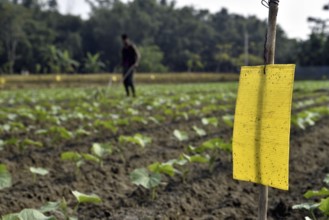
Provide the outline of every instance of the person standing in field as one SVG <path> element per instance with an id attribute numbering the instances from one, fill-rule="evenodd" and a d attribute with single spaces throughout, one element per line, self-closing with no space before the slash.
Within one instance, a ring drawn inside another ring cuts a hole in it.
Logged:
<path id="1" fill-rule="evenodd" d="M 136 67 L 138 67 L 140 59 L 140 54 L 138 50 L 135 45 L 131 42 L 126 34 L 122 34 L 121 38 L 122 38 L 123 45 L 122 52 L 122 57 L 123 77 L 123 82 L 127 96 L 130 96 L 130 92 L 129 88 L 131 88 L 131 90 L 133 97 L 136 97 L 136 93 L 134 83 L 134 74 Z"/>

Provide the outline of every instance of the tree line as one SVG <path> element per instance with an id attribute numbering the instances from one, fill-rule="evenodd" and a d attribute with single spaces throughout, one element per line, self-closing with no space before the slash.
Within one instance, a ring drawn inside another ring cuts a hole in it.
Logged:
<path id="1" fill-rule="evenodd" d="M 263 52 L 266 29 L 266 21 L 253 16 L 246 17 L 231 13 L 224 8 L 215 13 L 211 13 L 207 10 L 200 10 L 193 7 L 176 8 L 175 1 L 159 0 L 136 0 L 126 3 L 119 0 L 86 0 L 92 9 L 90 16 L 86 21 L 77 16 L 60 14 L 58 10 L 57 0 L 0 0 L 0 73 L 18 73 L 22 72 L 39 73 L 77 73 L 116 72 L 120 71 L 121 33 L 127 33 L 137 46 L 142 54 L 142 58 L 139 69 L 142 72 L 202 72 L 231 72 L 238 71 L 241 65 L 263 65 Z M 321 28 L 322 23 L 310 20 L 313 25 L 312 33 L 308 39 L 304 41 L 289 39 L 281 27 L 278 26 L 276 63 L 296 63 L 302 65 L 329 65 L 329 40 L 326 28 Z"/>

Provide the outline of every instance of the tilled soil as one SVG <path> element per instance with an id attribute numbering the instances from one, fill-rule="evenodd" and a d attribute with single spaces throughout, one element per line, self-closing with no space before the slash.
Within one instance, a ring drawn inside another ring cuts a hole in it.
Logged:
<path id="1" fill-rule="evenodd" d="M 252 183 L 236 181 L 232 179 L 232 159 L 230 154 L 223 152 L 218 157 L 214 171 L 210 172 L 207 166 L 198 164 L 192 166 L 185 183 L 179 176 L 171 178 L 166 177 L 158 191 L 156 200 L 152 201 L 150 194 L 147 190 L 132 185 L 128 175 L 136 168 L 144 167 L 156 161 L 162 162 L 176 158 L 184 151 L 184 147 L 189 144 L 196 146 L 208 139 L 218 136 L 228 141 L 232 135 L 232 129 L 225 127 L 216 129 L 209 127 L 207 130 L 208 136 L 201 138 L 193 135 L 188 143 L 180 143 L 172 135 L 173 129 L 190 130 L 193 124 L 198 125 L 199 122 L 187 122 L 150 130 L 146 129 L 144 134 L 153 137 L 152 145 L 145 149 L 132 145 L 127 145 L 122 156 L 116 153 L 105 159 L 103 168 L 88 162 L 82 166 L 79 173 L 75 172 L 74 164 L 60 160 L 60 153 L 64 150 L 70 150 L 82 152 L 88 152 L 93 140 L 78 140 L 74 143 L 67 143 L 62 146 L 49 146 L 44 149 L 28 149 L 22 152 L 11 150 L 1 151 L 0 162 L 7 164 L 13 176 L 13 186 L 0 191 L 0 215 L 19 211 L 25 208 L 38 208 L 48 201 L 55 201 L 65 198 L 69 207 L 73 208 L 76 203 L 71 191 L 76 190 L 85 193 L 94 193 L 100 196 L 104 201 L 100 204 L 81 204 L 78 208 L 78 217 L 82 220 L 105 219 L 122 220 L 148 220 L 157 219 L 162 220 L 213 219 L 226 220 L 257 219 L 258 191 L 258 186 Z M 290 220 L 301 219 L 309 213 L 291 209 L 292 205 L 304 202 L 303 195 L 308 189 L 320 189 L 323 185 L 322 180 L 329 171 L 328 157 L 329 153 L 329 139 L 326 138 L 329 133 L 329 117 L 319 122 L 316 126 L 308 128 L 304 131 L 293 129 L 291 134 L 290 167 L 290 188 L 288 192 L 274 189 L 269 189 L 269 219 L 285 219 Z M 37 177 L 36 182 L 28 170 L 30 166 L 47 168 L 50 172 L 49 176 Z"/>

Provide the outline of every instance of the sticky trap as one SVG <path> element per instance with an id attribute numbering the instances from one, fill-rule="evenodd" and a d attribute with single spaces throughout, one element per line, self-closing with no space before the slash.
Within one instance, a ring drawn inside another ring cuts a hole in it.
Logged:
<path id="1" fill-rule="evenodd" d="M 240 78 L 235 114 L 233 138 L 233 175 L 234 179 L 253 182 L 280 189 L 288 190 L 289 184 L 289 150 L 290 132 L 291 110 L 295 65 L 266 65 L 268 66 L 242 67 Z"/>

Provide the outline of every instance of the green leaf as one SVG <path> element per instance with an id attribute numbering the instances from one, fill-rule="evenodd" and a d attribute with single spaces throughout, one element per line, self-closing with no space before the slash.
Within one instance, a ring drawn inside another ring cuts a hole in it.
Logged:
<path id="1" fill-rule="evenodd" d="M 153 173 L 149 174 L 147 170 L 144 168 L 139 168 L 141 169 L 136 169 L 131 173 L 130 174 L 130 178 L 133 184 L 137 185 L 138 186 L 140 185 L 147 189 L 150 189 L 158 186 L 161 182 L 161 175 L 158 173 Z"/>
<path id="2" fill-rule="evenodd" d="M 319 207 L 320 204 L 318 203 L 303 203 L 301 204 L 295 205 L 291 208 L 294 209 L 302 209 L 309 210 L 307 211 L 313 210 Z"/>
<path id="3" fill-rule="evenodd" d="M 43 213 L 57 211 L 59 208 L 60 210 L 61 204 L 62 203 L 58 201 L 56 202 L 47 202 L 46 204 L 39 208 L 39 211 Z"/>
<path id="4" fill-rule="evenodd" d="M 2 164 L 0 164 L 0 190 L 6 188 L 10 187 L 12 183 L 12 180 L 11 175 L 7 169 L 6 165 Z"/>
<path id="5" fill-rule="evenodd" d="M 183 156 L 190 162 L 193 163 L 209 163 L 210 159 L 209 155 L 205 155 L 205 156 L 197 154 L 196 155 L 190 156 L 184 154 Z"/>
<path id="6" fill-rule="evenodd" d="M 218 138 L 214 138 L 202 143 L 200 147 L 196 148 L 194 151 L 198 153 L 202 153 L 207 150 L 211 150 L 220 149 L 229 152 L 231 152 L 232 146 L 231 148 L 231 144 L 227 143 L 225 143 L 222 139 Z"/>
<path id="7" fill-rule="evenodd" d="M 43 176 L 48 174 L 49 172 L 47 169 L 41 168 L 30 167 L 29 169 L 30 171 L 31 172 L 35 174 L 41 175 Z"/>
<path id="8" fill-rule="evenodd" d="M 180 131 L 176 129 L 173 133 L 176 138 L 180 141 L 182 142 L 183 141 L 187 141 L 189 138 L 187 133 L 182 131 Z"/>
<path id="9" fill-rule="evenodd" d="M 308 199 L 313 197 L 320 196 L 329 196 L 329 191 L 328 189 L 324 187 L 325 188 L 323 188 L 319 191 L 310 190 L 305 193 L 304 196 L 304 197 Z"/>
<path id="10" fill-rule="evenodd" d="M 326 183 L 329 187 L 329 174 L 327 174 L 323 181 L 325 182 L 323 183 Z"/>
<path id="11" fill-rule="evenodd" d="M 198 126 L 193 126 L 194 131 L 201 137 L 206 135 L 206 131 L 203 129 L 196 127 Z"/>
<path id="12" fill-rule="evenodd" d="M 85 160 L 97 163 L 100 163 L 101 160 L 97 157 L 91 154 L 86 153 L 82 153 L 82 156 Z"/>
<path id="13" fill-rule="evenodd" d="M 43 143 L 42 143 L 38 141 L 34 141 L 30 139 L 24 139 L 24 141 L 20 144 L 24 145 L 38 147 L 40 148 L 43 147 Z"/>
<path id="14" fill-rule="evenodd" d="M 61 159 L 64 160 L 75 161 L 79 161 L 82 157 L 79 153 L 70 151 L 66 151 L 68 152 L 63 152 L 61 155 Z"/>
<path id="15" fill-rule="evenodd" d="M 324 215 L 328 216 L 329 214 L 329 196 L 328 198 L 322 199 L 320 203 L 319 209 L 321 210 Z"/>
<path id="16" fill-rule="evenodd" d="M 136 144 L 142 147 L 143 148 L 145 148 L 147 144 L 151 143 L 152 139 L 148 137 L 144 136 L 140 134 L 136 134 L 132 137 L 133 136 L 125 136 L 121 135 L 119 138 L 119 144 L 128 143 L 126 142 Z"/>
<path id="17" fill-rule="evenodd" d="M 156 162 L 148 166 L 148 168 L 151 172 L 156 173 L 163 173 L 168 175 L 172 177 L 175 173 L 175 169 L 174 168 L 171 164 L 167 163 L 162 163 Z"/>
<path id="18" fill-rule="evenodd" d="M 230 127 L 233 127 L 234 123 L 234 116 L 232 115 L 225 115 L 223 116 L 222 117 L 222 118 L 225 124 Z"/>
<path id="19" fill-rule="evenodd" d="M 93 154 L 100 158 L 102 158 L 106 155 L 108 155 L 112 154 L 113 150 L 112 147 L 108 142 L 108 144 L 104 144 L 94 143 L 92 146 L 91 150 Z"/>
<path id="20" fill-rule="evenodd" d="M 79 203 L 101 203 L 102 201 L 100 197 L 94 194 L 89 195 L 81 193 L 77 191 L 72 191 L 73 194 L 76 198 Z"/>
<path id="21" fill-rule="evenodd" d="M 213 125 L 215 127 L 219 126 L 218 125 L 218 119 L 214 117 L 210 117 L 212 118 L 202 118 L 202 124 L 205 125 Z"/>
<path id="22" fill-rule="evenodd" d="M 173 159 L 166 162 L 166 164 L 174 165 L 178 164 L 176 165 L 182 166 L 188 163 L 188 159 L 187 161 L 185 158 L 182 158 L 178 159 Z"/>
<path id="23" fill-rule="evenodd" d="M 152 139 L 146 136 L 144 136 L 140 134 L 136 134 L 134 137 L 136 143 L 142 147 L 143 148 L 145 148 L 147 144 L 151 143 Z"/>
<path id="24" fill-rule="evenodd" d="M 20 220 L 57 220 L 52 216 L 48 217 L 44 215 L 44 214 L 37 210 L 33 209 L 24 209 L 18 215 Z"/>
<path id="25" fill-rule="evenodd" d="M 19 216 L 19 214 L 15 213 L 17 214 L 9 214 L 1 217 L 1 220 L 22 220 Z"/>

